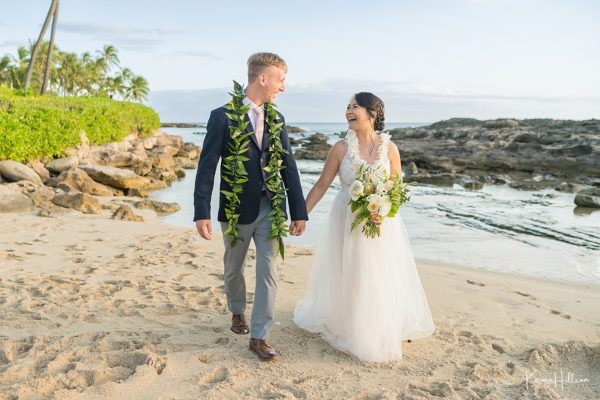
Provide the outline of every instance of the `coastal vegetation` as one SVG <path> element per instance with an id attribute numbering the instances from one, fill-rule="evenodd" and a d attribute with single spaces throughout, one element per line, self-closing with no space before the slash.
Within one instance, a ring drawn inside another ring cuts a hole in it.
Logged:
<path id="1" fill-rule="evenodd" d="M 9 159 L 17 161 L 24 161 L 44 157 L 50 158 L 63 155 L 64 150 L 79 145 L 81 131 L 85 132 L 91 143 L 98 144 L 119 141 L 132 132 L 144 137 L 160 127 L 159 115 L 147 106 L 130 102 L 112 100 L 107 97 L 97 97 L 85 96 L 77 97 L 39 96 L 20 90 L 0 88 L 0 159 Z"/>

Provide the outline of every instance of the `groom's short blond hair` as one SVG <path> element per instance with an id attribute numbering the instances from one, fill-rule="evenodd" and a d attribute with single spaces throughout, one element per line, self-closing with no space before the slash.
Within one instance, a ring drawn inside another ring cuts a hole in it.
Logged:
<path id="1" fill-rule="evenodd" d="M 265 52 L 259 52 L 251 55 L 247 61 L 248 69 L 248 84 L 252 84 L 264 69 L 270 66 L 275 66 L 284 69 L 287 73 L 287 65 L 285 61 L 278 55 L 273 53 Z"/>

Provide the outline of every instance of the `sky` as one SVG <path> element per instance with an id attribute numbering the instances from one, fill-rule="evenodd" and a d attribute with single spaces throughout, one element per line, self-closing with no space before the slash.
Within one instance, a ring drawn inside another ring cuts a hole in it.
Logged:
<path id="1" fill-rule="evenodd" d="M 196 122 L 206 121 L 211 110 L 225 103 L 233 80 L 246 82 L 246 59 L 256 51 L 270 51 L 282 55 L 289 67 L 285 92 L 279 95 L 276 104 L 290 122 L 343 122 L 345 106 L 354 92 L 370 91 L 382 98 L 386 105 L 386 120 L 394 122 L 431 122 L 454 117 L 493 118 L 600 118 L 600 1 L 590 0 L 361 0 L 287 0 L 224 1 L 182 0 L 60 0 L 56 43 L 62 50 L 76 52 L 95 51 L 108 43 L 118 48 L 121 63 L 149 80 L 151 92 L 147 103 L 158 111 L 163 121 Z M 0 16 L 0 54 L 15 54 L 17 47 L 37 38 L 51 0 L 3 0 Z"/>

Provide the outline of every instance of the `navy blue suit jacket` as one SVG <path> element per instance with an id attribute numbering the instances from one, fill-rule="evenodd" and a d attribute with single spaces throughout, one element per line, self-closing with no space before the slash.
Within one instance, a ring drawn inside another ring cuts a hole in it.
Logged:
<path id="1" fill-rule="evenodd" d="M 212 111 L 207 126 L 207 131 L 198 165 L 195 183 L 194 198 L 194 221 L 202 219 L 210 219 L 211 209 L 210 199 L 213 188 L 216 167 L 220 159 L 228 156 L 229 128 L 231 122 L 225 114 L 226 110 L 223 106 Z M 261 193 L 263 189 L 266 174 L 262 167 L 268 164 L 270 155 L 268 151 L 270 142 L 267 123 L 264 125 L 263 144 L 258 144 L 255 135 L 251 135 L 251 142 L 248 150 L 244 155 L 250 159 L 245 164 L 249 180 L 243 184 L 243 192 L 240 196 L 241 203 L 238 211 L 240 215 L 238 222 L 242 224 L 249 224 L 256 220 L 259 210 Z M 280 136 L 283 147 L 289 152 L 283 159 L 284 169 L 280 171 L 282 180 L 287 192 L 287 197 L 290 209 L 291 220 L 308 220 L 308 215 L 297 168 L 293 155 L 283 115 L 278 112 L 279 118 L 284 124 Z M 218 220 L 222 222 L 227 221 L 224 209 L 226 200 L 225 196 L 220 192 Z M 228 183 L 221 179 L 220 190 L 231 190 Z M 280 205 L 287 214 L 285 198 Z M 249 122 L 247 132 L 254 129 Z M 273 194 L 267 190 L 267 195 L 271 198 Z M 221 177 L 224 173 L 223 165 L 221 166 Z"/>

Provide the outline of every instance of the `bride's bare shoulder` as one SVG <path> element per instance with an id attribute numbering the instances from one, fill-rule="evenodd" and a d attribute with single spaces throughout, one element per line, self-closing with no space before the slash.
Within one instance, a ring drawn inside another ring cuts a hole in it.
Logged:
<path id="1" fill-rule="evenodd" d="M 347 150 L 347 144 L 345 140 L 344 139 L 340 139 L 333 145 L 330 151 L 331 152 L 337 156 L 341 158 L 344 156 Z"/>
<path id="2" fill-rule="evenodd" d="M 329 150 L 326 159 L 326 164 L 333 162 L 339 165 L 339 164 L 344 157 L 346 152 L 346 145 L 343 140 L 338 140 Z"/>
<path id="3" fill-rule="evenodd" d="M 391 160 L 395 158 L 400 159 L 400 153 L 398 148 L 395 142 L 391 140 L 389 141 L 388 152 L 388 159 Z"/>

